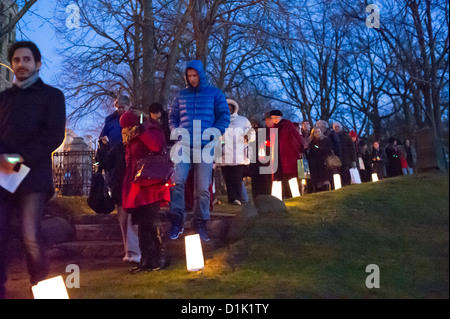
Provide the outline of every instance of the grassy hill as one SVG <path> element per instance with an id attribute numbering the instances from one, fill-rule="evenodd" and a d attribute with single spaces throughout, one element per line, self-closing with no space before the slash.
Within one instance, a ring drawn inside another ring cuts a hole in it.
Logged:
<path id="1" fill-rule="evenodd" d="M 81 264 L 81 288 L 68 291 L 71 298 L 237 298 L 428 298 L 449 298 L 449 175 L 440 173 L 428 173 L 413 176 L 387 179 L 378 182 L 349 186 L 335 191 L 313 194 L 286 201 L 287 213 L 259 216 L 242 240 L 208 255 L 205 268 L 202 272 L 190 273 L 186 271 L 184 258 L 175 259 L 169 269 L 161 271 L 135 275 L 127 274 L 128 267 L 118 261 L 73 261 Z M 366 279 L 370 274 L 365 271 L 368 264 L 377 264 L 380 272 L 380 288 L 366 288 Z M 61 273 L 61 268 L 54 267 L 54 271 Z"/>

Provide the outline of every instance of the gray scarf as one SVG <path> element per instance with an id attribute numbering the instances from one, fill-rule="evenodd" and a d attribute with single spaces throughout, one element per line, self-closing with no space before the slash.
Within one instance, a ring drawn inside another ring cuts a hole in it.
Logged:
<path id="1" fill-rule="evenodd" d="M 36 72 L 28 78 L 23 81 L 19 81 L 16 76 L 13 81 L 13 84 L 22 89 L 26 89 L 33 85 L 34 83 L 38 81 L 40 77 L 39 76 L 38 72 Z"/>

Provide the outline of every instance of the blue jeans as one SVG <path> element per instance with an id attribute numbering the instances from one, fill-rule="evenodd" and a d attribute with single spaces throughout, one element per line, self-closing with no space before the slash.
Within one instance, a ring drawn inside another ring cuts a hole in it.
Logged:
<path id="1" fill-rule="evenodd" d="M 7 279 L 7 242 L 11 228 L 10 223 L 10 218 L 15 210 L 18 214 L 20 231 L 26 254 L 28 270 L 30 277 L 30 282 L 33 286 L 48 276 L 48 268 L 41 236 L 41 223 L 44 205 L 46 198 L 46 193 L 14 194 L 10 194 L 0 190 L 1 194 L 0 199 L 0 297 L 4 296 L 4 285 Z"/>
<path id="2" fill-rule="evenodd" d="M 402 168 L 403 174 L 404 175 L 409 175 L 407 174 L 412 175 L 413 175 L 413 168 L 412 168 L 408 166 L 407 168 Z"/>
<path id="3" fill-rule="evenodd" d="M 212 173 L 213 163 L 206 163 L 202 161 L 201 163 L 187 163 L 181 162 L 175 165 L 174 172 L 172 176 L 172 180 L 175 185 L 170 188 L 170 212 L 171 218 L 176 217 L 181 217 L 182 224 L 184 224 L 186 220 L 185 201 L 185 185 L 191 166 L 194 171 L 194 207 L 193 211 L 194 215 L 194 220 L 199 221 L 206 221 L 210 219 L 210 196 L 209 187 L 212 182 Z"/>

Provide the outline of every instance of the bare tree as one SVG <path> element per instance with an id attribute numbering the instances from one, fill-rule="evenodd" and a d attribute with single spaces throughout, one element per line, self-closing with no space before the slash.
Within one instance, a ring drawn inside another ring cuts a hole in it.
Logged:
<path id="1" fill-rule="evenodd" d="M 340 106 L 338 87 L 339 59 L 349 24 L 345 19 L 340 18 L 340 8 L 330 2 L 324 2 L 311 7 L 309 1 L 296 1 L 279 5 L 278 14 L 271 15 L 269 27 L 270 33 L 267 38 L 265 49 L 268 54 L 271 68 L 279 81 L 284 90 L 281 100 L 299 109 L 304 119 L 311 121 L 319 118 L 329 120 Z"/>
<path id="2" fill-rule="evenodd" d="M 196 59 L 201 60 L 205 66 L 206 65 L 209 49 L 208 45 L 210 37 L 217 22 L 220 18 L 233 12 L 265 2 L 265 0 L 230 1 L 224 0 L 189 0 L 189 4 L 192 8 L 191 13 L 192 23 L 196 48 Z M 230 4 L 232 5 L 223 6 L 226 4 Z"/>
<path id="3" fill-rule="evenodd" d="M 19 5 L 20 9 L 17 14 L 13 16 L 9 19 L 7 24 L 5 25 L 0 24 L 0 38 L 1 38 L 12 31 L 16 25 L 22 18 L 25 14 L 37 1 L 38 0 L 24 0 L 23 4 L 16 0 L 14 1 L 4 1 L 7 2 L 3 4 L 3 0 L 2 1 L 2 6 L 3 12 L 0 12 L 0 17 L 4 12 L 8 12 L 10 7 L 12 7 L 15 5 Z"/>
<path id="4" fill-rule="evenodd" d="M 156 31 L 156 38 L 157 54 L 155 57 L 157 66 L 163 66 L 157 71 L 161 74 L 159 83 L 160 83 L 157 101 L 163 105 L 165 105 L 169 99 L 171 86 L 180 78 L 180 71 L 175 68 L 180 59 L 182 48 L 188 48 L 192 46 L 192 39 L 186 36 L 186 30 L 192 8 L 183 1 L 175 1 L 172 10 L 161 10 L 155 18 L 160 20 L 157 22 L 159 26 Z"/>
<path id="5" fill-rule="evenodd" d="M 374 31 L 369 29 L 359 21 L 355 21 L 352 31 L 348 36 L 345 53 L 342 54 L 340 63 L 343 71 L 339 73 L 339 89 L 343 99 L 343 104 L 347 106 L 343 111 L 349 111 L 351 121 L 348 126 L 355 130 L 359 136 L 372 134 L 375 139 L 379 140 L 384 136 L 383 131 L 383 121 L 387 119 L 398 112 L 397 100 L 402 88 L 398 87 L 391 90 L 388 84 L 392 78 L 391 76 L 392 70 L 395 66 L 395 56 L 384 43 L 374 33 Z M 364 125 L 372 126 L 373 133 Z"/>
<path id="6" fill-rule="evenodd" d="M 80 0 L 78 4 L 80 11 L 80 29 L 70 30 L 63 28 L 63 36 L 68 45 L 63 53 L 66 57 L 66 69 L 72 71 L 62 76 L 62 83 L 68 93 L 68 97 L 79 105 L 68 115 L 73 119 L 80 119 L 112 104 L 110 100 L 119 94 L 127 94 L 131 97 L 134 107 L 144 108 L 154 101 L 164 102 L 168 95 L 171 83 L 172 74 L 179 55 L 177 50 L 168 53 L 165 47 L 167 45 L 172 48 L 179 46 L 180 33 L 184 30 L 188 14 L 178 11 L 174 13 L 174 9 L 189 9 L 161 1 L 140 0 L 94 3 L 84 0 Z M 176 19 L 161 23 L 162 15 L 172 14 Z M 179 24 L 175 25 L 169 24 L 178 19 Z M 177 33 L 172 36 L 171 32 Z"/>
<path id="7" fill-rule="evenodd" d="M 423 1 L 412 0 L 404 2 L 384 1 L 383 14 L 379 28 L 373 28 L 394 54 L 398 64 L 402 70 L 395 70 L 397 75 L 404 76 L 404 81 L 412 94 L 414 111 L 413 112 L 416 124 L 420 127 L 427 126 L 431 127 L 436 137 L 442 136 L 442 115 L 443 109 L 440 101 L 442 88 L 448 84 L 449 24 L 449 2 L 428 0 Z M 354 16 L 364 19 L 357 12 L 353 12 Z"/>

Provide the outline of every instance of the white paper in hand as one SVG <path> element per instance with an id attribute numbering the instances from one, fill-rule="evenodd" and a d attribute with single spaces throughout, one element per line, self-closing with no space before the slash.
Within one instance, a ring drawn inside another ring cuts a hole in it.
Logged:
<path id="1" fill-rule="evenodd" d="M 17 189 L 25 177 L 26 177 L 30 170 L 30 168 L 25 165 L 21 164 L 20 167 L 19 171 L 11 174 L 8 174 L 0 172 L 0 186 L 12 193 L 14 193 Z"/>

